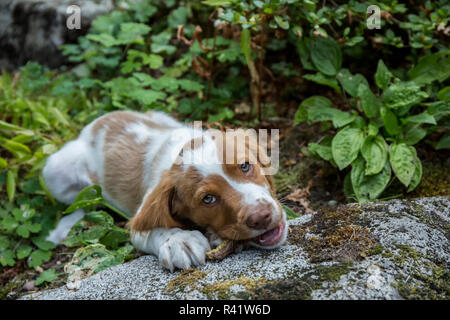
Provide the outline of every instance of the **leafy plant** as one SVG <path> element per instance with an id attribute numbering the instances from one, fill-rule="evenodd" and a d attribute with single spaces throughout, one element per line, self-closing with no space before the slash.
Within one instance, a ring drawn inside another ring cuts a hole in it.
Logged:
<path id="1" fill-rule="evenodd" d="M 428 133 L 441 130 L 440 122 L 443 130 L 448 121 L 450 110 L 450 103 L 444 94 L 438 95 L 432 91 L 431 85 L 434 81 L 441 82 L 450 76 L 450 61 L 449 50 L 425 56 L 409 71 L 410 79 L 404 82 L 392 74 L 381 59 L 373 79 L 381 94 L 374 93 L 363 75 L 359 74 L 353 75 L 346 69 L 341 69 L 340 50 L 336 43 L 328 41 L 332 47 L 311 46 L 311 59 L 322 77 L 328 76 L 333 83 L 339 82 L 343 91 L 352 97 L 349 103 L 353 108 L 347 112 L 332 107 L 332 102 L 327 98 L 320 96 L 313 96 L 303 101 L 295 115 L 294 123 L 330 121 L 337 130 L 335 134 L 319 143 L 309 143 L 309 151 L 334 164 L 341 170 L 351 166 L 351 171 L 346 175 L 347 193 L 353 193 L 360 202 L 377 199 L 395 176 L 406 187 L 408 192 L 414 190 L 420 182 L 422 175 L 422 165 L 414 147 L 418 142 L 425 138 Z M 443 148 L 448 140 L 448 133 L 436 143 L 436 147 Z M 437 101 L 424 102 L 431 94 L 437 97 Z"/>

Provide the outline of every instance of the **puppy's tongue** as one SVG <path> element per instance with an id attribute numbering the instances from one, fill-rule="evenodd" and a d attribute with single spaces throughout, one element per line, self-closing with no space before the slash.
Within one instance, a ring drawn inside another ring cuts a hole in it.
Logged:
<path id="1" fill-rule="evenodd" d="M 280 224 L 276 227 L 252 239 L 253 241 L 262 246 L 269 246 L 277 244 L 280 241 L 283 234 L 284 227 L 284 223 L 280 221 Z"/>

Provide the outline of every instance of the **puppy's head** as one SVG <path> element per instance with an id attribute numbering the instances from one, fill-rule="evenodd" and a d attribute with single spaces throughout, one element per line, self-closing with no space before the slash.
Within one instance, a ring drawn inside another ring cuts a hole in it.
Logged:
<path id="1" fill-rule="evenodd" d="M 264 174 L 264 168 L 268 166 L 268 156 L 258 145 L 256 136 L 242 131 L 232 134 L 215 131 L 192 140 L 184 147 L 179 156 L 179 161 L 169 170 L 165 171 L 159 185 L 146 197 L 137 214 L 131 222 L 131 228 L 138 232 L 157 227 L 183 227 L 184 222 L 188 221 L 198 226 L 211 229 L 223 239 L 240 240 L 248 239 L 255 246 L 265 248 L 275 248 L 282 244 L 287 237 L 286 215 L 276 197 L 272 176 Z"/>

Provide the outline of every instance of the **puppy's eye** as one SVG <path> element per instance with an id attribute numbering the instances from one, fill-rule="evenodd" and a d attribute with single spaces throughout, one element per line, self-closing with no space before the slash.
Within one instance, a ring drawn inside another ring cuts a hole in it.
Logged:
<path id="1" fill-rule="evenodd" d="M 246 163 L 240 165 L 240 168 L 242 172 L 247 173 L 249 172 L 251 168 L 251 164 L 250 164 L 246 162 Z"/>
<path id="2" fill-rule="evenodd" d="M 218 199 L 214 196 L 210 194 L 207 194 L 202 200 L 202 202 L 209 205 L 215 203 L 217 200 Z"/>

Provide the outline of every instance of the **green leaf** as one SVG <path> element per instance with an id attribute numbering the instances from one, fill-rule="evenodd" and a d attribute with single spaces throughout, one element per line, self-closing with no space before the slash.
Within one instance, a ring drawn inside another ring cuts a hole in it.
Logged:
<path id="1" fill-rule="evenodd" d="M 22 259 L 28 257 L 32 251 L 32 247 L 27 245 L 21 245 L 17 250 L 16 252 L 17 256 L 18 259 Z"/>
<path id="2" fill-rule="evenodd" d="M 392 144 L 389 149 L 390 162 L 393 170 L 398 179 L 407 187 L 410 185 L 416 166 L 415 164 L 416 154 L 414 147 L 408 146 L 403 143 L 398 144 Z"/>
<path id="3" fill-rule="evenodd" d="M 309 143 L 308 145 L 308 149 L 313 153 L 318 155 L 323 159 L 327 161 L 331 161 L 333 157 L 332 155 L 331 148 L 332 147 L 322 145 L 315 143 Z"/>
<path id="4" fill-rule="evenodd" d="M 416 157 L 415 162 L 415 169 L 414 174 L 411 180 L 411 182 L 408 188 L 407 192 L 410 192 L 414 190 L 419 184 L 421 180 L 423 172 L 422 165 L 420 159 Z"/>
<path id="5" fill-rule="evenodd" d="M 337 109 L 331 108 L 332 104 L 328 98 L 321 96 L 313 96 L 304 100 L 300 105 L 294 117 L 294 123 L 295 125 L 302 122 L 307 120 L 314 121 L 321 121 L 332 120 L 334 114 Z"/>
<path id="6" fill-rule="evenodd" d="M 20 153 L 31 154 L 31 152 L 29 148 L 25 145 L 18 142 L 0 137 L 0 145 L 7 150 L 14 154 L 16 157 L 17 153 Z"/>
<path id="7" fill-rule="evenodd" d="M 7 168 L 8 167 L 8 163 L 7 160 L 1 157 L 0 158 L 0 170 L 3 169 Z"/>
<path id="8" fill-rule="evenodd" d="M 332 141 L 332 152 L 333 158 L 340 170 L 342 170 L 354 161 L 357 157 L 362 144 L 363 143 L 364 135 L 363 131 L 355 128 L 345 127 L 338 132 L 334 137 Z"/>
<path id="9" fill-rule="evenodd" d="M 363 75 L 359 74 L 352 75 L 347 69 L 341 69 L 337 75 L 336 77 L 343 87 L 345 91 L 353 97 L 359 96 L 358 95 L 358 89 L 361 83 L 369 87 L 369 85 L 367 81 Z"/>
<path id="10" fill-rule="evenodd" d="M 34 244 L 40 249 L 44 251 L 52 250 L 52 249 L 56 248 L 56 245 L 50 241 L 46 240 L 42 237 L 37 237 L 32 239 L 33 244 Z"/>
<path id="11" fill-rule="evenodd" d="M 16 186 L 15 174 L 10 170 L 8 170 L 7 173 L 6 187 L 7 191 L 8 198 L 11 203 L 13 201 L 15 196 Z"/>
<path id="12" fill-rule="evenodd" d="M 436 80 L 442 82 L 450 77 L 450 57 L 448 49 L 446 52 L 439 52 L 434 54 L 430 54 L 425 56 L 420 59 L 417 65 L 410 70 L 409 74 L 411 80 L 418 84 L 427 84 L 432 82 Z"/>
<path id="13" fill-rule="evenodd" d="M 367 137 L 364 142 L 361 148 L 361 153 L 366 162 L 365 175 L 367 176 L 377 174 L 382 170 L 384 166 L 387 161 L 388 155 L 388 147 L 385 141 L 381 135 L 374 137 Z"/>
<path id="14" fill-rule="evenodd" d="M 41 273 L 37 279 L 36 279 L 34 284 L 37 286 L 39 286 L 45 282 L 51 282 L 56 279 L 58 278 L 58 276 L 54 269 L 48 269 Z"/>
<path id="15" fill-rule="evenodd" d="M 298 41 L 297 49 L 302 65 L 305 70 L 316 70 L 314 66 L 311 61 L 310 50 L 311 39 L 307 38 L 303 38 Z"/>
<path id="16" fill-rule="evenodd" d="M 383 120 L 384 126 L 387 131 L 391 136 L 395 136 L 401 132 L 401 128 L 395 115 L 391 110 L 385 107 L 381 107 L 380 112 Z"/>
<path id="17" fill-rule="evenodd" d="M 365 176 L 365 161 L 361 158 L 359 158 L 352 163 L 351 178 L 352 186 L 356 196 L 359 202 L 366 202 L 369 200 L 373 200 L 379 197 L 386 188 L 388 184 L 391 177 L 391 168 L 388 161 L 385 163 L 383 168 L 381 172 L 377 174 L 369 176 Z"/>
<path id="18" fill-rule="evenodd" d="M 8 216 L 2 220 L 2 224 L 4 228 L 8 231 L 11 231 L 18 227 L 19 223 L 12 217 Z"/>
<path id="19" fill-rule="evenodd" d="M 128 97 L 135 99 L 145 105 L 149 105 L 157 101 L 158 100 L 162 100 L 166 98 L 166 93 L 158 91 L 146 89 L 135 89 L 128 93 Z"/>
<path id="20" fill-rule="evenodd" d="M 283 208 L 286 213 L 287 219 L 288 220 L 294 219 L 299 217 L 300 216 L 291 209 L 285 205 L 283 203 Z"/>
<path id="21" fill-rule="evenodd" d="M 438 92 L 437 97 L 439 100 L 446 101 L 450 101 L 450 86 L 448 86 L 442 89 Z"/>
<path id="22" fill-rule="evenodd" d="M 372 92 L 369 87 L 362 83 L 361 83 L 358 88 L 358 97 L 360 97 L 361 101 L 361 106 L 364 112 L 368 118 L 374 118 L 378 116 L 380 108 L 382 107 L 381 103 L 378 99 Z"/>
<path id="23" fill-rule="evenodd" d="M 383 92 L 383 101 L 389 108 L 394 109 L 405 107 L 413 106 L 417 104 L 423 100 L 423 99 L 428 97 L 428 94 L 425 92 L 420 90 L 420 86 L 413 82 L 398 82 L 389 86 L 388 89 Z"/>
<path id="24" fill-rule="evenodd" d="M 425 111 L 423 113 L 411 116 L 404 118 L 404 122 L 407 123 L 409 122 L 414 123 L 422 124 L 423 123 L 436 125 L 436 121 L 434 117 Z"/>
<path id="25" fill-rule="evenodd" d="M 383 90 L 387 87 L 390 81 L 393 76 L 392 74 L 387 68 L 381 59 L 380 59 L 378 63 L 377 72 L 376 70 L 375 78 L 375 82 L 378 87 Z"/>
<path id="26" fill-rule="evenodd" d="M 14 266 L 15 264 L 15 255 L 13 251 L 11 250 L 6 250 L 4 251 L 0 250 L 0 264 L 3 266 Z"/>
<path id="27" fill-rule="evenodd" d="M 338 43 L 334 39 L 330 37 L 326 38 L 319 36 L 311 41 L 310 56 L 315 68 L 324 74 L 330 76 L 336 75 L 341 68 L 342 62 L 342 55 L 341 50 Z"/>
<path id="28" fill-rule="evenodd" d="M 37 233 L 41 231 L 42 226 L 38 223 L 32 223 L 29 221 L 28 220 L 25 224 L 25 227 L 32 233 Z"/>
<path id="29" fill-rule="evenodd" d="M 333 116 L 332 123 L 333 121 L 333 125 L 335 128 L 339 128 L 347 125 L 348 124 L 353 122 L 356 118 L 356 114 L 350 114 L 346 112 L 340 110 L 336 110 Z"/>
<path id="30" fill-rule="evenodd" d="M 88 39 L 92 41 L 98 42 L 102 45 L 106 47 L 110 47 L 115 46 L 120 44 L 122 43 L 109 34 L 103 33 L 99 34 L 89 34 L 85 37 Z"/>
<path id="31" fill-rule="evenodd" d="M 340 93 L 340 89 L 339 85 L 337 81 L 334 77 L 330 77 L 323 74 L 319 72 L 315 73 L 317 74 L 309 74 L 302 76 L 306 79 L 314 82 L 320 84 L 328 86 L 332 88 L 338 93 Z"/>
<path id="32" fill-rule="evenodd" d="M 282 17 L 278 16 L 274 16 L 274 18 L 276 22 L 282 29 L 287 30 L 289 29 L 289 22 L 283 19 Z"/>
<path id="33" fill-rule="evenodd" d="M 427 130 L 424 129 L 419 126 L 421 125 L 413 125 L 409 124 L 404 127 L 403 137 L 404 138 L 400 141 L 405 143 L 408 145 L 414 145 L 424 138 L 427 134 Z"/>
<path id="34" fill-rule="evenodd" d="M 28 238 L 30 234 L 28 229 L 27 229 L 25 225 L 21 225 L 16 229 L 16 233 L 20 236 L 24 238 Z"/>
<path id="35" fill-rule="evenodd" d="M 435 147 L 437 151 L 438 150 L 441 149 L 450 148 L 450 134 L 446 134 L 439 140 Z"/>
<path id="36" fill-rule="evenodd" d="M 52 253 L 49 251 L 44 251 L 40 249 L 37 250 L 32 252 L 28 259 L 28 265 L 33 268 L 41 265 L 45 262 L 49 261 L 51 257 Z"/>
<path id="37" fill-rule="evenodd" d="M 8 130 L 20 132 L 25 132 L 31 134 L 33 134 L 33 131 L 8 123 L 1 120 L 0 121 L 0 130 Z"/>

